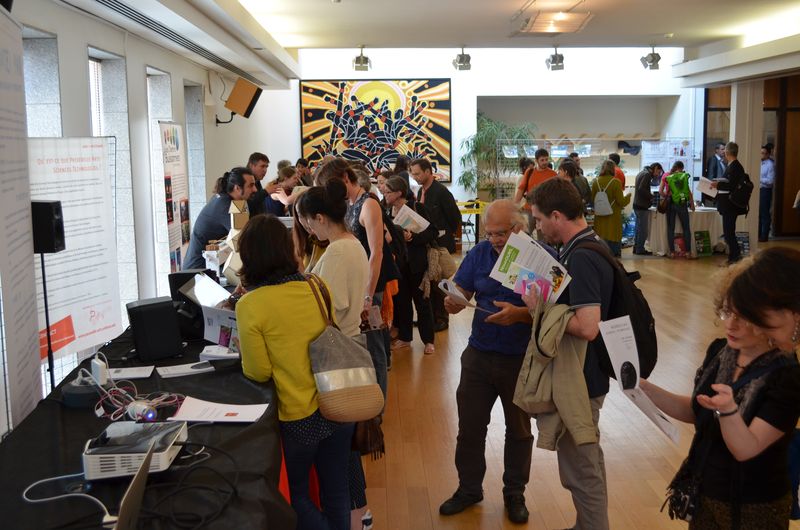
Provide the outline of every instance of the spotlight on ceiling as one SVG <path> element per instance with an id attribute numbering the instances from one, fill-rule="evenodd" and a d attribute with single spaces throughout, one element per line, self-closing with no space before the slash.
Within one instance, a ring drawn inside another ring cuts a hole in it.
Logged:
<path id="1" fill-rule="evenodd" d="M 655 52 L 654 47 L 651 47 L 651 53 L 641 57 L 640 60 L 642 64 L 645 69 L 655 70 L 659 70 L 659 62 L 661 58 L 659 54 Z"/>
<path id="2" fill-rule="evenodd" d="M 356 56 L 353 60 L 353 66 L 354 70 L 359 71 L 369 71 L 371 67 L 371 62 L 369 58 L 363 54 L 364 46 L 363 44 L 360 48 L 360 55 Z"/>
<path id="3" fill-rule="evenodd" d="M 460 55 L 458 53 L 452 63 L 456 70 L 471 70 L 471 65 L 470 60 L 471 58 L 469 54 L 464 54 L 464 48 L 462 47 Z"/>
<path id="4" fill-rule="evenodd" d="M 548 57 L 545 62 L 548 69 L 552 71 L 560 70 L 564 70 L 564 60 L 563 55 L 558 53 L 557 47 L 554 47 L 555 52 Z"/>

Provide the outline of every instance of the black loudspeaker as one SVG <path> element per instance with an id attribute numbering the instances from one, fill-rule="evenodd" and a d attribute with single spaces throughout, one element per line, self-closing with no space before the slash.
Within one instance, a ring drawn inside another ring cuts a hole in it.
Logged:
<path id="1" fill-rule="evenodd" d="M 168 297 L 159 297 L 131 302 L 126 305 L 135 347 L 139 359 L 143 361 L 155 360 L 174 356 L 182 353 L 182 345 L 177 316 L 172 300 Z"/>
<path id="2" fill-rule="evenodd" d="M 13 2 L 13 0 L 0 0 L 0 4 L 3 7 L 10 13 L 12 8 Z"/>
<path id="3" fill-rule="evenodd" d="M 262 92 L 262 89 L 250 82 L 242 78 L 239 78 L 232 89 L 230 94 L 225 103 L 225 107 L 231 111 L 248 119 L 252 112 Z"/>
<path id="4" fill-rule="evenodd" d="M 32 201 L 32 223 L 33 233 L 34 253 L 39 254 L 56 253 L 65 250 L 65 244 L 64 223 L 62 213 L 61 201 Z"/>

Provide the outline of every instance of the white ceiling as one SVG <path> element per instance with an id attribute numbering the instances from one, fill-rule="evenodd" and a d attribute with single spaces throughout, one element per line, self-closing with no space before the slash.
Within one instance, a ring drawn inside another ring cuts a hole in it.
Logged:
<path id="1" fill-rule="evenodd" d="M 328 0 L 238 0 L 284 48 L 355 48 L 362 44 L 374 48 L 505 47 L 594 46 L 643 46 L 647 45 L 693 47 L 754 31 L 765 33 L 765 38 L 775 38 L 774 31 L 786 36 L 800 32 L 800 1 L 790 0 L 536 0 L 515 21 L 510 21 L 529 0 L 341 0 L 340 4 Z M 556 36 L 508 37 L 519 28 L 524 20 L 538 11 L 566 11 L 572 7 L 577 12 L 591 11 L 593 17 L 581 32 Z M 760 22 L 760 29 L 751 27 Z"/>

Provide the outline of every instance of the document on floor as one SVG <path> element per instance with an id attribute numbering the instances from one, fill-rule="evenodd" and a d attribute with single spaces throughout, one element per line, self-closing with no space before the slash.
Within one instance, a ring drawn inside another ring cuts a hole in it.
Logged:
<path id="1" fill-rule="evenodd" d="M 168 418 L 168 421 L 207 422 L 225 422 L 252 423 L 258 420 L 266 411 L 270 404 L 239 405 L 210 402 L 187 396 L 180 407 L 175 416 Z"/>
<path id="2" fill-rule="evenodd" d="M 202 307 L 204 322 L 204 339 L 229 349 L 234 352 L 239 353 L 240 351 L 237 325 L 235 311 L 205 306 Z"/>
<path id="3" fill-rule="evenodd" d="M 169 378 L 200 374 L 214 371 L 213 365 L 206 361 L 200 361 L 202 362 L 191 363 L 180 365 L 157 367 L 156 370 L 159 375 L 163 378 Z"/>
<path id="4" fill-rule="evenodd" d="M 679 432 L 677 428 L 664 413 L 660 411 L 639 386 L 639 368 L 638 353 L 630 318 L 628 315 L 599 323 L 599 327 L 615 374 L 621 390 L 657 427 L 675 443 L 679 443 Z"/>
<path id="5" fill-rule="evenodd" d="M 697 190 L 706 195 L 713 197 L 717 196 L 718 190 L 711 186 L 712 181 L 706 178 L 701 176 L 698 181 Z"/>
<path id="6" fill-rule="evenodd" d="M 504 286 L 515 291 L 520 271 L 524 270 L 528 274 L 546 281 L 552 286 L 547 299 L 548 302 L 555 302 L 569 283 L 570 279 L 567 269 L 554 258 L 544 247 L 524 233 L 512 233 L 489 276 L 498 281 Z"/>
<path id="7" fill-rule="evenodd" d="M 442 279 L 438 284 L 439 289 L 447 295 L 458 304 L 488 313 L 493 313 L 493 312 L 477 306 L 476 304 L 466 299 L 453 280 L 447 279 Z"/>
<path id="8" fill-rule="evenodd" d="M 427 220 L 405 204 L 403 206 L 395 216 L 393 222 L 404 229 L 414 233 L 420 233 L 427 229 L 430 224 Z"/>

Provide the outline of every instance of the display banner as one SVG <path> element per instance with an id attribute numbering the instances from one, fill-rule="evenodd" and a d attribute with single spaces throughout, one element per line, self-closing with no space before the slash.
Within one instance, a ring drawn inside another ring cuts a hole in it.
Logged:
<path id="1" fill-rule="evenodd" d="M 191 233 L 189 207 L 189 194 L 186 149 L 181 126 L 171 122 L 159 122 L 163 155 L 165 202 L 169 241 L 170 263 L 170 272 L 176 272 L 181 270 L 182 261 L 187 251 Z"/>
<path id="2" fill-rule="evenodd" d="M 114 140 L 106 138 L 30 138 L 28 142 L 31 196 L 33 200 L 60 200 L 62 207 L 66 249 L 58 253 L 45 255 L 45 266 L 52 346 L 56 357 L 67 355 L 104 343 L 122 333 L 118 277 L 117 252 L 111 189 L 113 184 L 108 160 L 114 157 Z M 40 257 L 36 254 L 34 262 L 37 284 L 37 303 L 39 311 L 39 351 L 42 359 L 47 358 L 47 340 L 42 289 Z"/>
<path id="3" fill-rule="evenodd" d="M 0 128 L 2 135 L 0 142 L 0 303 L 0 362 L 6 372 L 0 383 L 0 437 L 14 425 L 18 425 L 35 407 L 42 395 L 41 368 L 37 350 L 37 336 L 34 270 L 32 266 L 33 246 L 31 231 L 31 213 L 25 105 L 23 75 L 23 57 L 21 28 L 0 8 Z"/>

